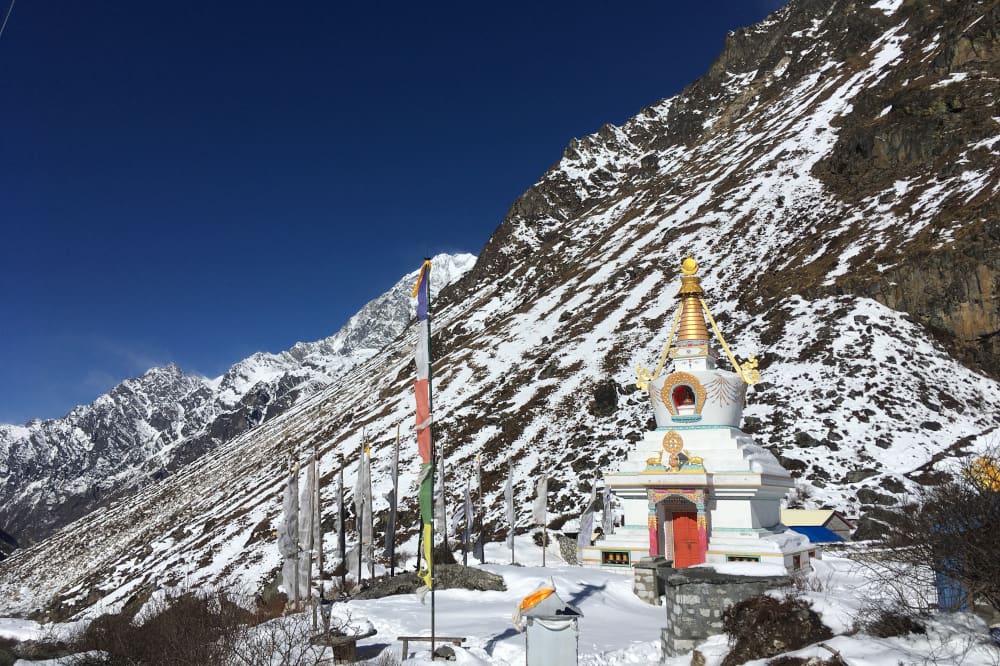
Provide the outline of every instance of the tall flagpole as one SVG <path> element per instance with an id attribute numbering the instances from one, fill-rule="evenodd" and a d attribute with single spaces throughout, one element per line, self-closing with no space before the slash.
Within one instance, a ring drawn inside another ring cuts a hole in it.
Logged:
<path id="1" fill-rule="evenodd" d="M 483 513 L 482 508 L 483 500 L 483 496 L 481 476 L 481 455 L 477 454 L 476 458 L 477 468 L 476 474 L 477 478 L 477 498 L 475 511 L 476 513 L 476 532 L 474 549 L 481 565 L 485 563 L 485 545 L 483 542 Z"/>
<path id="2" fill-rule="evenodd" d="M 316 607 L 312 594 L 312 566 L 315 555 L 315 543 L 314 539 L 316 526 L 315 521 L 316 514 L 315 499 L 315 477 L 316 467 L 314 450 L 309 462 L 309 469 L 307 475 L 310 487 L 302 493 L 310 497 L 309 508 L 310 513 L 308 522 L 309 530 L 307 541 L 309 554 L 306 567 L 306 593 L 308 597 L 308 602 L 312 612 L 312 631 L 316 631 Z"/>
<path id="3" fill-rule="evenodd" d="M 433 404 L 432 375 L 431 320 L 430 294 L 431 264 L 429 258 L 425 258 L 426 273 L 424 278 L 427 282 L 426 286 L 427 308 L 427 337 L 426 341 L 428 372 L 427 382 L 428 386 L 428 410 L 431 418 L 427 426 L 431 444 L 430 456 L 432 463 L 430 482 L 431 486 L 431 497 L 434 497 L 434 476 L 433 466 L 436 456 L 436 447 L 433 435 Z M 429 562 L 431 582 L 431 650 L 432 658 L 435 651 L 436 633 L 435 614 L 436 568 Z M 430 548 L 431 558 L 433 558 L 434 532 L 434 519 L 432 510 L 430 536 Z"/>
<path id="4" fill-rule="evenodd" d="M 341 591 L 343 595 L 347 592 L 346 581 L 348 565 L 346 558 L 345 510 L 344 499 L 344 485 L 343 474 L 345 463 L 342 453 L 339 460 L 338 493 L 338 554 L 340 562 L 341 576 Z"/>
<path id="5" fill-rule="evenodd" d="M 355 498 L 356 507 L 360 507 L 356 517 L 356 527 L 358 534 L 358 572 L 357 583 L 360 590 L 363 574 L 363 563 L 364 501 L 363 497 L 359 499 Z M 363 474 L 365 438 L 365 432 L 363 431 L 359 460 L 358 477 L 358 481 L 356 484 L 356 492 L 363 492 L 363 483 L 361 478 Z"/>
<path id="6" fill-rule="evenodd" d="M 394 577 L 395 573 L 395 534 L 397 514 L 398 488 L 398 474 L 400 431 L 401 423 L 397 423 L 397 431 L 392 460 L 391 464 L 392 488 L 392 494 L 389 511 L 389 518 L 387 526 L 387 554 L 390 566 L 390 577 Z M 418 548 L 418 558 L 419 556 L 419 546 Z"/>
<path id="7" fill-rule="evenodd" d="M 296 481 L 294 500 L 296 504 L 295 546 L 294 575 L 294 607 L 295 611 L 299 611 L 301 602 L 299 580 L 300 554 L 301 545 L 299 541 L 299 534 L 298 523 L 300 522 L 298 502 L 299 502 L 298 491 L 298 482 L 299 468 L 296 454 L 296 459 L 292 466 Z"/>
<path id="8" fill-rule="evenodd" d="M 547 475 L 543 469 L 543 473 L 545 476 L 545 489 L 544 502 L 543 521 L 542 525 L 543 529 L 542 548 L 542 567 L 546 567 L 547 530 Z"/>
<path id="9" fill-rule="evenodd" d="M 375 575 L 375 559 L 374 518 L 372 488 L 371 473 L 371 447 L 367 446 L 365 452 L 365 493 L 368 522 L 367 526 L 368 544 L 369 576 L 371 581 L 374 581 Z"/>
<path id="10" fill-rule="evenodd" d="M 325 598 L 325 587 L 323 577 L 323 569 L 324 563 L 322 537 L 323 533 L 322 526 L 322 514 L 320 502 L 320 485 L 318 459 L 319 454 L 318 447 L 314 447 L 313 456 L 313 510 L 315 523 L 314 528 L 314 539 L 316 552 L 317 572 L 319 587 L 319 602 L 323 602 Z M 315 630 L 317 609 L 314 603 L 313 608 L 313 625 Z"/>
<path id="11" fill-rule="evenodd" d="M 511 554 L 511 565 L 515 564 L 514 544 L 515 528 L 515 517 L 513 512 L 512 493 L 512 460 L 508 457 L 508 478 L 507 483 L 511 488 L 511 496 L 507 500 L 507 504 L 509 528 L 509 542 Z"/>

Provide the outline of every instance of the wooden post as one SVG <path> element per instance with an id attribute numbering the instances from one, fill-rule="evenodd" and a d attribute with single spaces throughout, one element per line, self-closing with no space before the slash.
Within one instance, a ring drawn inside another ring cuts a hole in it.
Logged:
<path id="1" fill-rule="evenodd" d="M 346 544 L 345 523 L 344 510 L 345 512 L 343 485 L 343 474 L 345 462 L 342 454 L 339 460 L 338 499 L 338 554 L 340 562 L 342 587 L 341 592 L 346 594 L 346 577 L 348 564 L 346 561 Z"/>
<path id="2" fill-rule="evenodd" d="M 310 475 L 311 485 L 308 491 L 312 499 L 309 521 L 309 535 L 307 541 L 309 545 L 309 556 L 306 591 L 309 596 L 309 603 L 312 613 L 312 629 L 314 633 L 317 628 L 317 610 L 312 591 L 312 563 L 315 556 L 315 543 L 314 538 L 316 525 L 315 520 L 317 508 L 316 503 L 316 471 L 315 448 L 310 461 Z"/>

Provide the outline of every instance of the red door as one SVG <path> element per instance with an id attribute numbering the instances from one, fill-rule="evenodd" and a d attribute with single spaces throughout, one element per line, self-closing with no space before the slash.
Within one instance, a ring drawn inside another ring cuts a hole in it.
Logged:
<path id="1" fill-rule="evenodd" d="M 701 552 L 696 513 L 692 512 L 678 512 L 674 511 L 672 521 L 674 548 L 674 568 L 684 568 L 703 562 L 703 556 Z"/>

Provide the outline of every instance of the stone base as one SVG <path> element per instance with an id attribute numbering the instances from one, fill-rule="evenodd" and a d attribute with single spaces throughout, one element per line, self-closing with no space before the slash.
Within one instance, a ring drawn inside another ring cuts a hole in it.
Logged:
<path id="1" fill-rule="evenodd" d="M 667 619 L 667 623 L 661 634 L 662 653 L 665 657 L 683 654 L 692 650 L 698 642 L 712 635 L 722 633 L 722 615 L 726 608 L 738 602 L 773 589 L 788 587 L 793 583 L 790 576 L 741 576 L 719 573 L 709 568 L 699 567 L 684 569 L 662 568 L 655 570 L 663 585 Z"/>
<path id="2" fill-rule="evenodd" d="M 664 592 L 663 579 L 657 575 L 660 569 L 672 569 L 673 562 L 661 556 L 642 558 L 634 567 L 634 578 L 633 591 L 642 600 L 653 605 L 660 605 L 660 599 Z"/>

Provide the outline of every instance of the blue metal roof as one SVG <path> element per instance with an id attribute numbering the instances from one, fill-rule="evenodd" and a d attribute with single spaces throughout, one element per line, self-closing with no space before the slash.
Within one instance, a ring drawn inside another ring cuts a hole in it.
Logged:
<path id="1" fill-rule="evenodd" d="M 826 527 L 818 526 L 789 526 L 789 529 L 808 537 L 811 542 L 818 543 L 843 542 L 844 540 L 842 537 Z"/>

